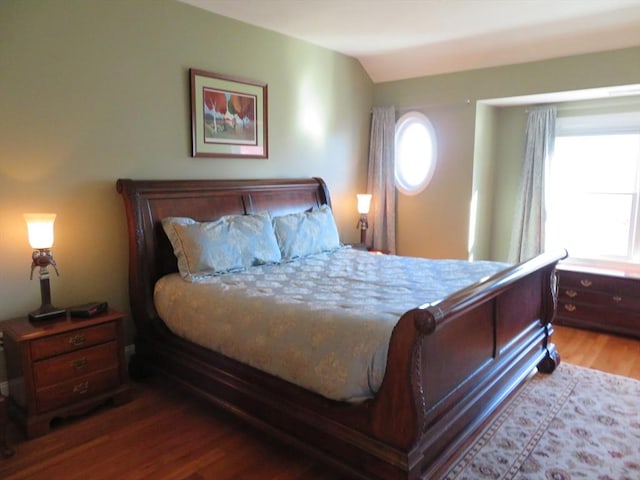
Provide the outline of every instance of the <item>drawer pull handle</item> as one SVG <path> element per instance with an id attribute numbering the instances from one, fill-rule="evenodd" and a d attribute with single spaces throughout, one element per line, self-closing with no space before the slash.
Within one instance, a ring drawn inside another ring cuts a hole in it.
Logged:
<path id="1" fill-rule="evenodd" d="M 576 306 L 572 304 L 564 304 L 565 311 L 566 310 L 570 312 L 574 312 L 576 310 Z"/>
<path id="2" fill-rule="evenodd" d="M 582 279 L 581 281 L 580 279 L 580 284 L 585 287 L 590 287 L 592 285 L 592 281 L 591 281 L 587 279 Z"/>
<path id="3" fill-rule="evenodd" d="M 623 297 L 615 295 L 617 296 L 613 296 L 613 301 L 617 303 L 618 303 L 622 301 L 622 298 Z"/>
<path id="4" fill-rule="evenodd" d="M 85 381 L 78 384 L 73 387 L 73 393 L 84 394 L 88 391 L 89 383 L 88 381 Z"/>
<path id="5" fill-rule="evenodd" d="M 566 295 L 571 298 L 575 298 L 578 294 L 579 293 L 574 290 L 566 290 Z"/>
<path id="6" fill-rule="evenodd" d="M 81 369 L 87 365 L 87 359 L 84 357 L 71 361 L 71 366 L 77 370 Z"/>
<path id="7" fill-rule="evenodd" d="M 69 338 L 68 343 L 71 345 L 76 346 L 83 345 L 85 342 L 85 336 L 81 334 L 77 334 Z"/>

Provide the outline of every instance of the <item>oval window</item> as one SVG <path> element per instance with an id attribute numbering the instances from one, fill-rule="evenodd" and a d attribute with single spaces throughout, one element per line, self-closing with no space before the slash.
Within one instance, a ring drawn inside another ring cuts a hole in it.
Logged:
<path id="1" fill-rule="evenodd" d="M 395 183 L 398 190 L 407 195 L 414 195 L 420 193 L 428 184 L 435 170 L 436 156 L 436 144 L 435 131 L 429 119 L 423 114 L 419 112 L 408 112 L 400 117 L 396 124 L 395 133 Z"/>

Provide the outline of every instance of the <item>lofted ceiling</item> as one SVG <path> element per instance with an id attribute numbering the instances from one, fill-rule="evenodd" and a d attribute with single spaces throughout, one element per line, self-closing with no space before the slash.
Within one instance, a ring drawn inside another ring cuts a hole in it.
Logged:
<path id="1" fill-rule="evenodd" d="M 186 3 L 225 16 L 296 38 L 357 58 L 375 83 L 429 75 L 526 62 L 636 46 L 640 46 L 640 0 L 178 0 Z"/>

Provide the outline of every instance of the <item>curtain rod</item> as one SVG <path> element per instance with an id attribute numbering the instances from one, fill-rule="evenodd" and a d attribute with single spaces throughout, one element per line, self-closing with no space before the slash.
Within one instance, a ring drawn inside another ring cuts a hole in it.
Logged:
<path id="1" fill-rule="evenodd" d="M 535 106 L 555 105 L 558 111 L 558 112 L 576 110 L 591 110 L 595 111 L 600 110 L 604 110 L 621 106 L 626 107 L 638 104 L 640 106 L 640 96 L 617 96 L 613 97 L 587 99 L 564 101 L 537 105 Z M 528 113 L 529 109 L 535 105 L 529 105 L 525 107 L 525 113 Z"/>
<path id="2" fill-rule="evenodd" d="M 594 111 L 620 107 L 628 107 L 638 105 L 640 105 L 640 98 L 618 97 L 605 99 L 598 99 L 576 102 L 569 102 L 556 104 L 558 111 L 577 110 L 594 110 Z"/>
<path id="3" fill-rule="evenodd" d="M 415 110 L 431 108 L 439 108 L 447 106 L 468 105 L 472 103 L 472 99 L 465 99 L 464 101 L 448 102 L 437 103 L 417 105 L 405 106 L 397 106 L 395 107 L 397 111 L 410 110 Z M 373 114 L 373 108 L 368 112 Z"/>

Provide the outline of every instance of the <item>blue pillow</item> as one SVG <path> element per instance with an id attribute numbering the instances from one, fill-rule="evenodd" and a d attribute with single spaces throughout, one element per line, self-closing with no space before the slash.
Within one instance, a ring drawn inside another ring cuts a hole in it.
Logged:
<path id="1" fill-rule="evenodd" d="M 280 250 L 274 234 L 270 215 L 266 212 L 253 215 L 229 215 L 212 222 L 198 222 L 190 218 L 178 217 L 168 217 L 162 220 L 163 227 L 171 243 L 178 262 L 178 268 L 184 279 L 192 281 L 199 277 L 239 270 L 255 265 L 280 262 L 281 258 Z"/>
<path id="2" fill-rule="evenodd" d="M 281 216 L 273 218 L 273 224 L 282 259 L 287 260 L 310 255 L 322 252 L 334 250 L 340 247 L 339 235 L 331 209 L 326 204 L 314 210 Z"/>

